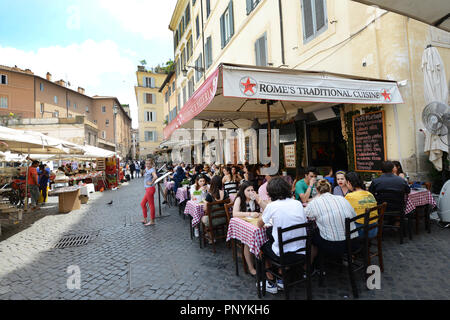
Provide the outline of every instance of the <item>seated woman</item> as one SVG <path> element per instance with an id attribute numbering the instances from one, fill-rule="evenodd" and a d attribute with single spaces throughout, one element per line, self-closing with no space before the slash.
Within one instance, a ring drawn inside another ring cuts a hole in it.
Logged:
<path id="1" fill-rule="evenodd" d="M 278 227 L 287 228 L 294 225 L 307 223 L 302 203 L 292 198 L 291 187 L 285 180 L 279 177 L 274 177 L 268 182 L 267 191 L 272 202 L 268 203 L 262 215 L 258 221 L 258 227 L 262 228 L 265 225 L 272 225 L 272 227 L 267 229 L 267 232 L 269 240 L 260 248 L 268 258 L 266 267 L 270 266 L 270 260 L 279 261 Z M 305 252 L 295 253 L 296 250 L 305 247 L 305 241 L 297 241 L 286 244 L 283 248 L 288 263 L 300 261 L 305 259 Z M 284 234 L 283 240 L 288 240 L 297 237 L 306 235 L 306 229 L 298 229 Z M 276 284 L 272 284 L 268 281 L 266 284 L 266 290 L 273 294 L 277 293 L 277 287 L 283 288 L 282 280 L 278 280 Z M 273 275 L 267 273 L 267 278 L 273 281 Z"/>
<path id="2" fill-rule="evenodd" d="M 394 165 L 393 173 L 398 176 L 406 180 L 406 176 L 402 169 L 401 163 L 398 161 L 392 161 L 392 162 Z"/>
<path id="3" fill-rule="evenodd" d="M 369 191 L 365 191 L 365 187 L 363 182 L 359 176 L 356 172 L 350 172 L 346 174 L 348 189 L 352 191 L 345 196 L 345 199 L 351 204 L 355 211 L 357 215 L 363 214 L 367 208 L 372 208 L 377 206 L 377 202 L 374 196 Z M 376 236 L 379 229 L 375 228 L 369 231 L 369 238 L 372 238 Z M 364 224 L 364 219 L 363 218 L 356 220 L 355 224 L 357 228 L 358 227 Z M 370 218 L 378 215 L 377 211 L 372 211 L 370 214 Z M 359 232 L 359 237 L 363 236 L 363 231 L 362 228 Z M 376 223 L 376 220 L 371 220 L 372 224 Z"/>
<path id="4" fill-rule="evenodd" d="M 261 214 L 260 211 L 260 207 L 265 208 L 266 206 L 266 202 L 261 200 L 250 183 L 244 182 L 240 187 L 238 193 L 234 202 L 233 211 L 233 217 L 244 217 L 259 218 Z M 251 275 L 256 275 L 256 270 L 253 264 L 253 259 L 249 250 L 248 245 L 244 245 L 244 254 L 246 262 L 248 266 L 249 271 Z"/>
<path id="5" fill-rule="evenodd" d="M 312 241 L 313 245 L 327 254 L 335 256 L 341 256 L 346 252 L 345 221 L 346 218 L 352 218 L 356 216 L 354 209 L 344 197 L 331 194 L 331 186 L 329 182 L 323 179 L 316 183 L 316 188 L 318 192 L 318 196 L 311 201 L 306 208 L 306 215 L 308 219 L 315 220 L 319 231 L 314 233 Z M 312 252 L 313 257 L 317 254 L 316 248 L 314 248 Z M 350 238 L 358 238 L 357 234 L 353 233 Z M 351 229 L 356 228 L 352 222 Z"/>
<path id="6" fill-rule="evenodd" d="M 228 167 L 224 167 L 223 170 L 223 176 L 224 174 L 222 181 L 224 188 L 224 189 L 229 195 L 238 193 L 238 181 L 236 181 L 234 176 L 232 175 L 232 171 L 233 170 Z"/>
<path id="7" fill-rule="evenodd" d="M 196 179 L 196 180 L 195 184 L 191 186 L 190 191 L 191 200 L 198 203 L 205 201 L 208 192 L 208 188 L 205 176 L 201 175 L 198 175 Z"/>
<path id="8" fill-rule="evenodd" d="M 228 194 L 223 190 L 221 189 L 223 188 L 222 183 L 222 178 L 219 176 L 214 176 L 211 181 L 211 184 L 205 198 L 205 201 L 210 203 L 224 200 L 228 198 Z M 203 224 L 208 225 L 209 223 L 209 218 L 206 214 L 205 216 L 203 216 L 201 220 Z M 198 228 L 197 226 L 194 230 L 196 238 L 197 236 L 198 238 Z M 206 208 L 206 203 L 205 206 Z"/>
<path id="9" fill-rule="evenodd" d="M 347 182 L 345 176 L 345 171 L 337 171 L 336 173 L 336 177 L 335 186 L 333 190 L 333 194 L 336 195 L 344 197 L 349 193 L 349 190 L 347 186 Z"/>

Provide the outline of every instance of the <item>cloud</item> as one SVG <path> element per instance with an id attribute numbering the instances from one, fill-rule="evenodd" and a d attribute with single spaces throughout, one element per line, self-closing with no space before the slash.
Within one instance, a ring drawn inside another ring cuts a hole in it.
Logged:
<path id="1" fill-rule="evenodd" d="M 99 5 L 109 12 L 112 16 L 120 22 L 123 28 L 129 31 L 140 34 L 145 40 L 172 38 L 172 33 L 168 28 L 177 0 L 129 0 L 125 1 L 121 0 L 99 0 Z"/>
<path id="2" fill-rule="evenodd" d="M 132 112 L 133 126 L 137 127 L 137 113 L 136 100 L 134 91 L 136 66 L 135 58 L 130 50 L 122 50 L 115 42 L 108 40 L 97 42 L 89 39 L 79 44 L 72 44 L 65 47 L 56 46 L 41 48 L 35 51 L 25 51 L 10 47 L 0 47 L 0 64 L 8 66 L 16 65 L 23 69 L 29 68 L 38 76 L 45 77 L 46 73 L 50 72 L 54 81 L 63 79 L 71 83 L 71 88 L 76 90 L 78 86 L 85 88 L 87 95 L 91 96 L 95 95 L 116 96 L 122 104 L 130 104 Z"/>

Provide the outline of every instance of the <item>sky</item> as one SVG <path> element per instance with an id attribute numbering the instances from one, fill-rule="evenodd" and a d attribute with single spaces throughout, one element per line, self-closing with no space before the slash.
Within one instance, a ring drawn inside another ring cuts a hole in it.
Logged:
<path id="1" fill-rule="evenodd" d="M 54 80 L 63 79 L 71 83 L 71 88 L 76 90 L 78 86 L 85 89 L 87 95 L 116 96 L 122 104 L 130 104 L 134 128 L 137 128 L 137 105 L 134 88 L 137 83 L 135 72 L 141 60 L 146 60 L 148 67 L 165 64 L 168 60 L 173 59 L 173 36 L 168 27 L 177 0 L 19 0 L 0 0 L 0 65 L 15 66 L 24 69 L 30 69 L 37 75 L 43 77 L 50 71 Z"/>

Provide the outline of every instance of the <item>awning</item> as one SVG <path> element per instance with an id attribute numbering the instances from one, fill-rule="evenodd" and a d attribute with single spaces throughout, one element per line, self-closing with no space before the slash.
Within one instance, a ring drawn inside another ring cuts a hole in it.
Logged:
<path id="1" fill-rule="evenodd" d="M 423 22 L 441 29 L 450 32 L 450 0 L 435 0 L 431 1 L 417 0 L 352 0 L 354 1 L 373 6 L 377 6 L 383 9 L 397 13 Z"/>
<path id="2" fill-rule="evenodd" d="M 164 128 L 164 138 L 168 139 L 177 128 L 193 128 L 193 118 L 205 121 L 209 124 L 214 122 L 227 123 L 226 127 L 233 127 L 248 128 L 254 118 L 267 119 L 266 105 L 262 105 L 262 100 L 271 100 L 276 102 L 270 108 L 270 114 L 271 120 L 291 117 L 295 116 L 299 108 L 306 108 L 323 104 L 327 105 L 348 103 L 357 104 L 394 104 L 403 103 L 398 87 L 397 82 L 323 72 L 296 70 L 279 68 L 261 67 L 227 64 L 221 64 L 205 81 L 187 102 L 175 119 Z"/>

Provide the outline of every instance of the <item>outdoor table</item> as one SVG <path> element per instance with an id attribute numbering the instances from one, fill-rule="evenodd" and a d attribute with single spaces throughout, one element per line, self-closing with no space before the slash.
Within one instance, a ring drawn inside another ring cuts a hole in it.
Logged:
<path id="1" fill-rule="evenodd" d="M 427 204 L 431 204 L 434 207 L 436 207 L 436 203 L 430 191 L 426 189 L 422 189 L 424 190 L 411 190 L 410 194 L 407 195 L 405 210 L 405 214 L 408 214 L 412 212 L 417 208 L 415 207 L 422 206 Z"/>
<path id="2" fill-rule="evenodd" d="M 233 252 L 233 256 L 236 263 L 236 275 L 239 275 L 238 271 L 237 250 L 236 245 L 236 241 L 240 241 L 244 245 L 248 245 L 249 251 L 257 257 L 259 256 L 261 246 L 268 240 L 265 227 L 261 228 L 257 227 L 256 224 L 257 218 L 249 219 L 252 223 L 247 221 L 242 218 L 231 218 L 228 227 L 227 237 L 226 241 L 232 240 Z"/>
<path id="3" fill-rule="evenodd" d="M 177 189 L 176 197 L 179 201 L 181 203 L 188 199 L 188 191 L 186 187 L 181 187 Z"/>
<path id="4" fill-rule="evenodd" d="M 203 203 L 198 203 L 194 201 L 190 200 L 186 203 L 186 205 L 184 213 L 186 215 L 190 215 L 192 218 L 192 227 L 194 227 L 198 224 L 205 213 L 205 208 Z"/>
<path id="5" fill-rule="evenodd" d="M 59 188 L 49 191 L 48 196 L 59 196 L 59 213 L 68 213 L 72 211 L 72 210 L 76 210 L 81 208 L 80 193 L 80 186 L 74 186 L 70 187 L 65 187 Z"/>

